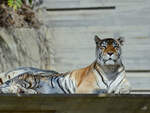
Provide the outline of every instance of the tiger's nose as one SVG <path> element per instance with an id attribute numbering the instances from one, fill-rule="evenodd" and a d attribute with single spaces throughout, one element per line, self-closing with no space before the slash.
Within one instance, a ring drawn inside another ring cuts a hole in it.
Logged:
<path id="1" fill-rule="evenodd" d="M 108 52 L 107 54 L 111 56 L 113 53 L 114 52 Z"/>

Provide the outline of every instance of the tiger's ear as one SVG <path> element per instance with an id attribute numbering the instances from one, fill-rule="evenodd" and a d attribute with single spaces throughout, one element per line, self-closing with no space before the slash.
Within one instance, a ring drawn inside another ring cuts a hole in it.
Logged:
<path id="1" fill-rule="evenodd" d="M 96 45 L 100 43 L 101 41 L 101 40 L 96 34 L 95 37 L 95 41 Z"/>
<path id="2" fill-rule="evenodd" d="M 124 45 L 124 41 L 125 41 L 124 37 L 120 37 L 116 40 L 121 44 L 119 45 Z"/>

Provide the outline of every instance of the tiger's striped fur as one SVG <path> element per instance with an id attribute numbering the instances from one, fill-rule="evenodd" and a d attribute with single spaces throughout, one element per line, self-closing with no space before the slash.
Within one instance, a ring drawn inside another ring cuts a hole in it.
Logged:
<path id="1" fill-rule="evenodd" d="M 118 39 L 116 40 L 111 38 L 102 40 L 96 36 L 95 38 L 96 46 L 96 60 L 90 65 L 84 68 L 80 69 L 74 70 L 70 72 L 60 74 L 56 72 L 48 72 L 37 70 L 35 68 L 34 72 L 31 68 L 30 72 L 29 70 L 24 71 L 24 68 L 9 72 L 10 73 L 5 73 L 5 76 L 7 76 L 7 80 L 4 81 L 1 77 L 1 81 L 4 82 L 0 87 L 0 92 L 5 93 L 22 93 L 29 94 L 27 93 L 35 94 L 44 93 L 42 94 L 61 93 L 69 94 L 80 93 L 129 93 L 130 89 L 130 86 L 125 74 L 125 70 L 121 60 L 121 49 L 122 39 Z M 13 77 L 14 78 L 9 79 L 9 77 Z"/>
<path id="2" fill-rule="evenodd" d="M 49 75 L 58 74 L 58 72 L 50 70 L 44 70 L 31 67 L 21 67 L 16 69 L 3 73 L 0 74 L 0 84 L 2 84 L 7 81 L 17 76 L 22 75 L 26 73 L 34 75 L 40 75 L 38 74 L 43 75 Z"/>

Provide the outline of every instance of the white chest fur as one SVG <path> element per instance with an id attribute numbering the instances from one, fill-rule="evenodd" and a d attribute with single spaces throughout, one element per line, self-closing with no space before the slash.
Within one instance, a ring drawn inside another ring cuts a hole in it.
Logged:
<path id="1" fill-rule="evenodd" d="M 115 76 L 116 76 L 115 79 L 109 80 L 108 79 L 106 75 L 102 69 L 98 69 L 100 70 L 98 72 L 95 68 L 93 71 L 95 75 L 97 84 L 99 88 L 99 89 L 103 89 L 107 91 L 107 93 L 112 93 L 116 91 L 114 90 L 117 90 L 120 85 L 118 85 L 122 83 L 122 82 L 125 78 L 125 71 L 122 71 L 120 68 L 118 71 Z"/>

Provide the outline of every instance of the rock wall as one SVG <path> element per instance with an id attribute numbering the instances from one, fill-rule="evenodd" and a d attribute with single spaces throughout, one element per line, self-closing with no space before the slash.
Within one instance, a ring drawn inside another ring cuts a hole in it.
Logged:
<path id="1" fill-rule="evenodd" d="M 42 69 L 50 69 L 52 68 L 51 65 L 53 62 L 53 46 L 51 34 L 48 29 L 47 27 L 41 27 L 40 29 L 22 28 L 16 28 L 8 29 L 0 28 L 0 72 L 9 71 L 7 70 L 13 69 L 17 67 L 26 67 L 26 66 L 39 68 Z"/>

